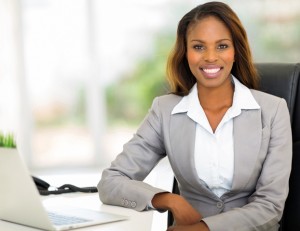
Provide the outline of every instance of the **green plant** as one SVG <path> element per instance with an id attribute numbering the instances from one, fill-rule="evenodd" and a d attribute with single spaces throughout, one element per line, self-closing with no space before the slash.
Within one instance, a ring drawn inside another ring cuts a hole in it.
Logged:
<path id="1" fill-rule="evenodd" d="M 16 143 L 14 137 L 14 135 L 10 133 L 6 134 L 0 133 L 0 147 L 12 148 L 16 148 Z"/>

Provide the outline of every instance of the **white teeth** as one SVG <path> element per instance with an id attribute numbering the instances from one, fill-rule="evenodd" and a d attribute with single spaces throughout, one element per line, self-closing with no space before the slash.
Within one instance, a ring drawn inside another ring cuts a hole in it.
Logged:
<path id="1" fill-rule="evenodd" d="M 203 69 L 204 72 L 211 74 L 217 73 L 220 69 L 221 68 L 215 68 L 213 69 Z"/>

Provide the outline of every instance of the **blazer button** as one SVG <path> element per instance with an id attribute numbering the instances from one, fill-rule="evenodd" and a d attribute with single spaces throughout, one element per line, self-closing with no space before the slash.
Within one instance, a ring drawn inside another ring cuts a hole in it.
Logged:
<path id="1" fill-rule="evenodd" d="M 129 205 L 129 201 L 125 199 L 125 201 L 124 205 L 127 206 Z"/>
<path id="2" fill-rule="evenodd" d="M 135 208 L 137 204 L 135 204 L 137 203 L 133 201 L 132 203 L 131 201 L 131 207 L 134 208 Z"/>
<path id="3" fill-rule="evenodd" d="M 217 205 L 217 208 L 221 209 L 223 206 L 224 205 L 223 202 L 217 202 L 216 207 Z"/>

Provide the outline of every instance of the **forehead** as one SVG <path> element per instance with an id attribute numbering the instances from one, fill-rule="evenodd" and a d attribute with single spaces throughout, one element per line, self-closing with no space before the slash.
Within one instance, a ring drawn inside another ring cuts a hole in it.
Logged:
<path id="1" fill-rule="evenodd" d="M 222 20 L 215 16 L 207 16 L 191 23 L 188 27 L 186 35 L 188 37 L 200 37 L 198 36 L 203 37 L 212 38 L 210 39 L 216 38 L 220 39 L 220 37 L 225 37 L 223 38 L 231 39 L 232 37 L 230 29 L 227 26 Z"/>

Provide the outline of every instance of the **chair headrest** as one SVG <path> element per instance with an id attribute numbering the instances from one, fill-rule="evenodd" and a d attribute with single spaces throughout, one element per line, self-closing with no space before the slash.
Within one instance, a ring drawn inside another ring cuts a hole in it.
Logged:
<path id="1" fill-rule="evenodd" d="M 293 121 L 294 110 L 297 93 L 299 86 L 300 67 L 300 63 L 293 64 L 289 63 L 259 63 L 255 65 L 261 78 L 261 85 L 260 90 L 283 98 L 286 100 L 290 113 L 291 117 L 291 121 Z"/>

